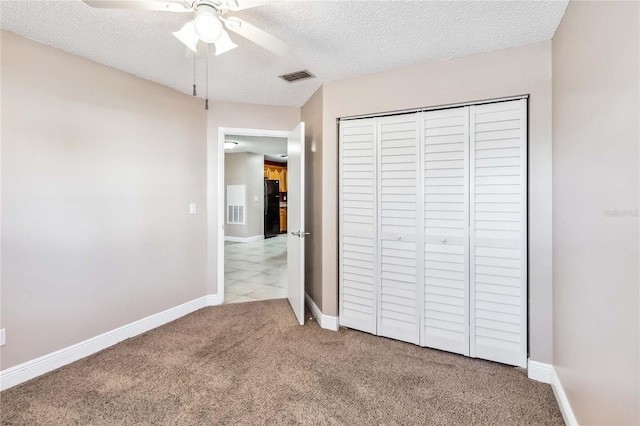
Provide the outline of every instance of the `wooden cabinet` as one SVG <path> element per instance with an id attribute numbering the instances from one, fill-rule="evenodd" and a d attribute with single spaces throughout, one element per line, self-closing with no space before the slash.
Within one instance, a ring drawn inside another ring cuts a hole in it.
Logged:
<path id="1" fill-rule="evenodd" d="M 287 189 L 287 171 L 286 162 L 282 165 L 278 165 L 270 163 L 264 163 L 264 176 L 266 179 L 279 181 L 279 191 L 281 196 L 286 195 Z M 287 207 L 284 206 L 280 208 L 280 227 L 281 233 L 287 233 Z M 286 202 L 286 198 L 280 200 Z"/>
<path id="2" fill-rule="evenodd" d="M 282 165 L 264 164 L 264 177 L 270 180 L 279 180 L 279 192 L 287 192 L 287 169 L 286 164 Z"/>
<path id="3" fill-rule="evenodd" d="M 285 207 L 280 207 L 280 229 L 282 233 L 286 233 L 287 231 L 287 208 Z"/>

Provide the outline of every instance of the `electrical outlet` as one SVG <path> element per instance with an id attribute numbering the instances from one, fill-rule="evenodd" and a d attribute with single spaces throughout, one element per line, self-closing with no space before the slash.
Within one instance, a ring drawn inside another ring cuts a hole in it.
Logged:
<path id="1" fill-rule="evenodd" d="M 0 330 L 0 346 L 4 346 L 6 343 L 6 330 L 7 329 L 3 328 L 1 329 Z"/>
<path id="2" fill-rule="evenodd" d="M 194 215 L 192 214 L 196 214 L 196 203 L 190 203 L 189 208 L 189 214 Z"/>

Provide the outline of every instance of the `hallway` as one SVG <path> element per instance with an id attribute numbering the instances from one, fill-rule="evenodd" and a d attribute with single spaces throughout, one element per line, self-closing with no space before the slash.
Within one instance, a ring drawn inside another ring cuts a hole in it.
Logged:
<path id="1" fill-rule="evenodd" d="M 225 242 L 225 287 L 224 304 L 283 298 L 287 298 L 287 235 L 283 234 L 276 237 L 248 243 Z"/>

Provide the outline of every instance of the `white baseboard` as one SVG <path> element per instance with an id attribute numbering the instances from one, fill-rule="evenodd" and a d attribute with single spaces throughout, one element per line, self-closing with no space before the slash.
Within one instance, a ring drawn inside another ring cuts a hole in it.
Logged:
<path id="1" fill-rule="evenodd" d="M 551 384 L 551 373 L 553 366 L 549 364 L 539 362 L 528 359 L 528 377 L 533 380 L 548 384 Z"/>
<path id="2" fill-rule="evenodd" d="M 551 385 L 555 396 L 557 401 L 565 423 L 568 426 L 578 426 L 577 420 L 573 412 L 565 392 L 557 374 L 556 370 L 552 366 L 551 375 Z"/>
<path id="3" fill-rule="evenodd" d="M 262 240 L 264 239 L 264 235 L 255 235 L 257 236 L 247 237 L 246 237 L 225 236 L 223 241 L 235 242 L 244 243 L 248 243 L 257 241 Z"/>
<path id="4" fill-rule="evenodd" d="M 553 365 L 530 360 L 528 360 L 528 377 L 533 380 L 549 384 L 551 385 L 557 402 L 563 417 L 564 421 L 567 426 L 577 426 L 578 424 L 576 419 L 555 369 Z"/>
<path id="5" fill-rule="evenodd" d="M 205 300 L 205 307 L 215 306 L 223 304 L 224 298 L 223 300 L 223 295 L 217 294 L 212 294 L 204 296 Z"/>
<path id="6" fill-rule="evenodd" d="M 305 299 L 310 309 L 312 314 L 317 321 L 321 328 L 322 328 L 334 331 L 338 331 L 339 325 L 338 321 L 338 317 L 325 315 L 323 314 L 315 303 L 305 291 Z"/>
<path id="7" fill-rule="evenodd" d="M 2 391 L 27 381 L 93 354 L 127 339 L 141 334 L 177 319 L 202 308 L 222 304 L 221 298 L 217 294 L 204 296 L 122 326 L 68 347 L 59 350 L 4 370 L 0 371 L 0 390 Z"/>

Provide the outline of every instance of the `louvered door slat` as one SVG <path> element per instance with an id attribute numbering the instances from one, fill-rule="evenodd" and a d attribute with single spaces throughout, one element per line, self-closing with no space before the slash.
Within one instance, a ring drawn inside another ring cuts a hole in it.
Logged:
<path id="1" fill-rule="evenodd" d="M 419 283 L 416 272 L 421 263 L 416 252 L 418 246 L 416 236 L 419 217 L 417 210 L 418 164 L 418 113 L 400 116 L 380 118 L 378 123 L 379 141 L 378 159 L 381 170 L 378 187 L 381 206 L 378 219 L 379 229 L 379 238 L 380 292 L 378 304 L 378 335 L 419 344 L 420 310 Z"/>
<path id="2" fill-rule="evenodd" d="M 377 188 L 376 184 L 377 154 L 376 141 L 377 119 L 364 120 L 342 121 L 340 125 L 340 208 L 340 323 L 347 327 L 371 333 L 376 333 L 377 304 L 378 293 L 377 284 L 376 247 L 377 217 Z"/>
<path id="3" fill-rule="evenodd" d="M 424 174 L 425 215 L 424 230 L 425 237 L 424 254 L 424 314 L 425 318 L 421 345 L 468 355 L 469 351 L 468 324 L 468 158 L 469 123 L 468 106 L 448 110 L 425 112 L 424 117 L 424 156 L 423 160 Z"/>
<path id="4" fill-rule="evenodd" d="M 470 116 L 471 165 L 470 242 L 470 291 L 471 305 L 470 330 L 471 356 L 522 367 L 526 367 L 527 350 L 526 253 L 526 151 L 526 100 L 512 101 L 471 107 Z"/>

